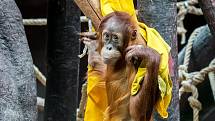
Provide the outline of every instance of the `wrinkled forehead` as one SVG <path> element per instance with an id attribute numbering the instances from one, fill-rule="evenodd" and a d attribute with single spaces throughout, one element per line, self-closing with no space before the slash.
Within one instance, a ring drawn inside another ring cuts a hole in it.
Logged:
<path id="1" fill-rule="evenodd" d="M 103 28 L 107 31 L 114 32 L 123 32 L 124 28 L 125 30 L 126 24 L 126 23 L 116 19 L 117 18 L 111 18 L 107 20 L 105 24 L 105 28 Z"/>

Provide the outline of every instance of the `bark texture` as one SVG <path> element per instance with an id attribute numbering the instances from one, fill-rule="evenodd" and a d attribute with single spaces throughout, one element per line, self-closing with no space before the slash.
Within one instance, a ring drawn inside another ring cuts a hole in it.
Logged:
<path id="1" fill-rule="evenodd" d="M 46 93 L 45 112 L 45 121 L 76 121 L 76 114 L 78 94 L 78 79 L 79 59 L 77 55 L 79 54 L 79 42 L 77 33 L 80 32 L 80 12 L 78 8 L 73 1 L 69 0 L 49 0 L 48 7 L 48 49 L 47 53 L 48 57 L 48 73 Z"/>
<path id="2" fill-rule="evenodd" d="M 0 121 L 37 121 L 36 98 L 36 85 L 34 75 L 32 58 L 31 56 L 23 26 L 21 14 L 14 0 L 0 0 Z"/>
<path id="3" fill-rule="evenodd" d="M 215 35 L 215 0 L 198 0 L 201 8 L 203 12 L 205 18 L 207 22 L 213 36 Z"/>
<path id="4" fill-rule="evenodd" d="M 177 48 L 177 44 L 176 25 L 176 17 L 177 15 L 176 0 L 138 0 L 137 3 L 138 8 L 139 12 L 139 20 L 145 23 L 149 26 L 155 28 L 159 31 L 161 35 L 172 48 L 171 53 L 175 63 L 174 70 L 174 75 L 172 76 L 173 84 L 173 96 L 171 104 L 168 110 L 169 114 L 168 121 L 179 121 L 179 105 L 178 92 L 177 73 L 177 52 L 178 52 Z M 155 115 L 155 119 L 156 121 L 165 120 L 160 118 L 161 117 L 156 114 Z"/>

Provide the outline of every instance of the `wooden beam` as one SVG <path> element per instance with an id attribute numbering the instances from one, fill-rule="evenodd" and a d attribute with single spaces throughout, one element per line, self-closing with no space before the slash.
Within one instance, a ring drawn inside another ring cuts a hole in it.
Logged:
<path id="1" fill-rule="evenodd" d="M 101 12 L 100 9 L 100 4 L 99 0 L 74 0 L 77 5 L 78 5 L 81 10 L 85 15 L 85 16 L 89 17 L 92 21 L 95 28 L 97 30 L 98 27 L 102 18 Z"/>

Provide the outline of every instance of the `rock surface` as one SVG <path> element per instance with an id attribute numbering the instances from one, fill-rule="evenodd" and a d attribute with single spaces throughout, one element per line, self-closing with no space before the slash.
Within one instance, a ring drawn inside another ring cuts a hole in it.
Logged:
<path id="1" fill-rule="evenodd" d="M 0 3 L 0 121 L 36 121 L 37 117 L 36 102 L 36 87 L 33 68 L 33 64 L 31 55 L 24 30 L 21 14 L 14 1 L 15 0 L 1 0 Z"/>

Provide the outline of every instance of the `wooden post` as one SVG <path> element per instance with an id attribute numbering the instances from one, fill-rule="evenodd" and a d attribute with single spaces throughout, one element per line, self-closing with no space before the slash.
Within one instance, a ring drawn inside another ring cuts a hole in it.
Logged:
<path id="1" fill-rule="evenodd" d="M 46 91 L 45 112 L 45 118 L 44 116 L 45 121 L 76 121 L 76 114 L 78 98 L 78 89 L 79 61 L 80 61 L 78 57 L 79 53 L 80 43 L 78 39 L 80 37 L 76 34 L 80 31 L 81 27 L 80 22 L 80 13 L 79 9 L 76 5 L 73 0 L 49 0 L 48 3 L 48 48 L 47 52 L 48 66 L 48 74 Z"/>
<path id="2" fill-rule="evenodd" d="M 167 42 L 171 47 L 171 54 L 174 60 L 175 65 L 174 66 L 174 76 L 172 77 L 173 85 L 173 97 L 171 103 L 171 104 L 168 110 L 169 114 L 168 121 L 179 121 L 179 105 L 178 92 L 179 86 L 177 80 L 177 53 L 178 55 L 177 44 L 176 25 L 177 10 L 176 5 L 177 0 L 138 0 L 137 3 L 138 8 L 139 12 L 138 14 L 139 16 L 139 20 L 145 23 L 151 27 L 155 28 L 159 31 L 161 35 Z M 154 120 L 158 121 L 163 120 L 156 115 Z"/>

